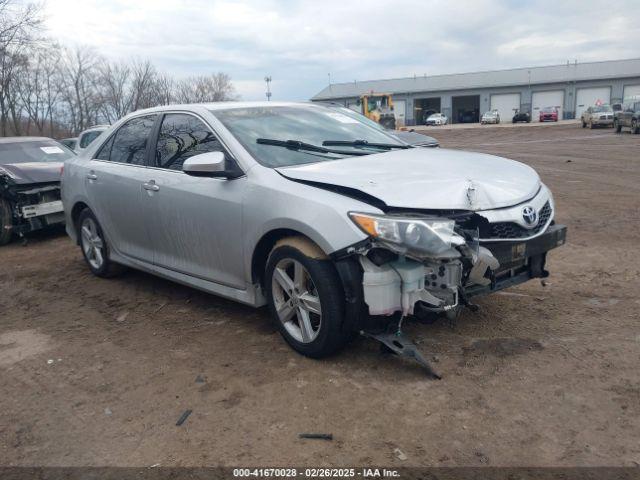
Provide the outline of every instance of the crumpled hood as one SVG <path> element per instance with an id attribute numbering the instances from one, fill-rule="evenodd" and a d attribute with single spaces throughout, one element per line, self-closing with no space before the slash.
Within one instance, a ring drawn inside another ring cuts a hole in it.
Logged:
<path id="1" fill-rule="evenodd" d="M 61 175 L 62 162 L 32 162 L 28 163 L 0 164 L 0 175 L 3 175 L 3 170 L 7 172 L 14 183 L 22 185 L 27 184 L 59 182 Z"/>
<path id="2" fill-rule="evenodd" d="M 491 155 L 453 150 L 414 148 L 416 149 L 399 150 L 359 157 L 353 157 L 298 166 L 276 168 L 278 172 L 290 179 L 334 185 L 356 189 L 381 200 L 390 207 L 424 209 L 459 209 L 476 211 L 511 206 L 525 201 L 533 197 L 541 186 L 539 176 L 531 167 L 515 161 Z"/>

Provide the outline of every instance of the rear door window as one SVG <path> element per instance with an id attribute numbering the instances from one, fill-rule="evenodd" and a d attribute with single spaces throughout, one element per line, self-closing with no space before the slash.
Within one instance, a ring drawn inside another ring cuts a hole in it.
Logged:
<path id="1" fill-rule="evenodd" d="M 204 122 L 192 115 L 172 113 L 164 116 L 158 137 L 155 153 L 155 162 L 157 167 L 174 170 L 181 171 L 184 161 L 193 156 L 209 152 L 224 151 L 223 147 L 211 130 Z"/>
<path id="2" fill-rule="evenodd" d="M 150 115 L 131 119 L 121 126 L 117 131 L 101 148 L 95 158 L 114 162 L 131 164 L 136 165 L 144 165 L 147 142 L 148 142 L 157 115 Z"/>

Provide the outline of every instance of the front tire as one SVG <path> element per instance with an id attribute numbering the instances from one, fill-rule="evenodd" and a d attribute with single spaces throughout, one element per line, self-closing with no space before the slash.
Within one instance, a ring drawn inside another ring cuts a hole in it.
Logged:
<path id="1" fill-rule="evenodd" d="M 120 274 L 124 269 L 124 267 L 115 263 L 110 260 L 109 251 L 109 246 L 104 235 L 104 233 L 97 219 L 91 210 L 86 207 L 81 213 L 78 219 L 77 226 L 77 233 L 83 256 L 91 272 L 98 277 L 107 278 Z"/>
<path id="2" fill-rule="evenodd" d="M 313 358 L 321 358 L 332 354 L 344 346 L 350 338 L 348 332 L 342 331 L 345 299 L 341 282 L 334 266 L 330 260 L 310 257 L 294 246 L 283 244 L 273 249 L 268 260 L 265 275 L 265 284 L 270 312 L 281 334 L 289 345 L 300 354 Z"/>
<path id="3" fill-rule="evenodd" d="M 12 237 L 13 219 L 12 211 L 10 203 L 4 199 L 0 199 L 0 246 L 6 245 L 10 242 Z"/>

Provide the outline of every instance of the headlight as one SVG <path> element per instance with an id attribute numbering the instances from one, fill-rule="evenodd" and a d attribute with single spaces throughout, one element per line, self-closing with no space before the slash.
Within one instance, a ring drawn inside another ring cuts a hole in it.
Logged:
<path id="1" fill-rule="evenodd" d="M 437 218 L 431 219 L 405 218 L 350 212 L 349 216 L 360 229 L 373 238 L 386 242 L 405 247 L 406 249 L 433 255 L 437 255 L 450 249 L 452 245 L 460 245 L 465 243 L 464 239 L 454 232 L 455 221 Z"/>

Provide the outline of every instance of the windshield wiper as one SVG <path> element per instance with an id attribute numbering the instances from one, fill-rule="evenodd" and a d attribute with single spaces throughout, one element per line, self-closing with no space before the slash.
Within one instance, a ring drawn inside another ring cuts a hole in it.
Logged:
<path id="1" fill-rule="evenodd" d="M 370 154 L 369 152 L 347 151 L 330 149 L 304 142 L 295 140 L 282 140 L 263 138 L 257 138 L 256 143 L 260 144 L 278 146 L 297 151 L 305 151 L 323 153 L 327 153 L 343 155 L 361 156 Z"/>
<path id="2" fill-rule="evenodd" d="M 413 148 L 409 145 L 405 145 L 386 143 L 372 143 L 365 140 L 342 141 L 338 140 L 328 140 L 323 142 L 323 146 L 341 146 L 364 147 L 368 147 L 386 149 L 388 150 L 393 149 L 404 149 Z"/>

